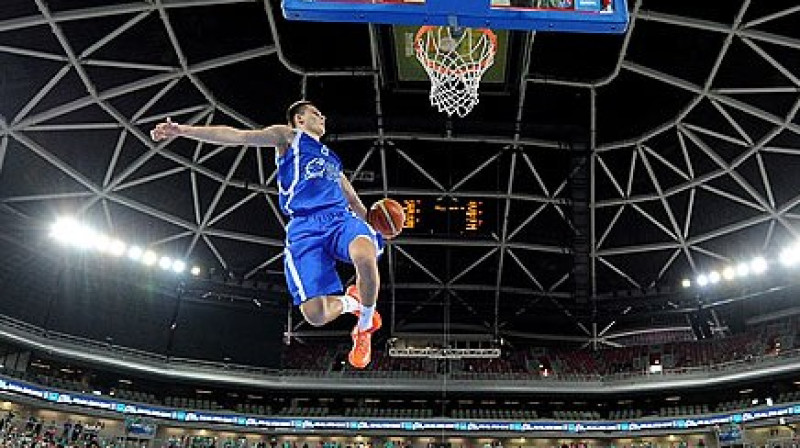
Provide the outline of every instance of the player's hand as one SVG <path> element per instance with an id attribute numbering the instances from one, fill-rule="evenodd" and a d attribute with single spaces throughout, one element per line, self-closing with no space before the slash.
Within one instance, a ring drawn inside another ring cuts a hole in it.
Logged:
<path id="1" fill-rule="evenodd" d="M 180 125 L 172 122 L 170 118 L 167 118 L 166 122 L 159 123 L 150 133 L 151 138 L 156 142 L 159 142 L 164 140 L 182 135 L 180 129 Z"/>

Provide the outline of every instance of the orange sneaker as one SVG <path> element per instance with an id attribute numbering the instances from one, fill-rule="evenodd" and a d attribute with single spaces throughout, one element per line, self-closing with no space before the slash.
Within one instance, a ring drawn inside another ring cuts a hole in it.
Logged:
<path id="1" fill-rule="evenodd" d="M 372 320 L 372 324 L 369 330 L 366 330 L 371 333 L 378 330 L 382 327 L 382 319 L 378 311 L 374 309 Z M 346 294 L 356 299 L 361 304 L 361 299 L 359 294 L 356 285 L 351 285 L 346 289 Z M 354 311 L 353 313 L 356 317 L 360 317 L 360 311 Z"/>
<path id="2" fill-rule="evenodd" d="M 349 363 L 354 367 L 358 369 L 363 369 L 371 362 L 371 340 L 373 329 L 359 332 L 357 325 L 352 331 L 351 335 L 353 342 L 353 347 L 349 353 L 348 358 Z"/>

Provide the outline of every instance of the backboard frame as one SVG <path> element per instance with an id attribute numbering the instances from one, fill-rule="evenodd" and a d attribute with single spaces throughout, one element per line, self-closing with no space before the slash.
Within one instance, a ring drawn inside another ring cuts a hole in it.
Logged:
<path id="1" fill-rule="evenodd" d="M 612 12 L 601 12 L 578 9 L 571 10 L 557 9 L 540 9 L 511 6 L 492 6 L 490 0 L 426 0 L 422 2 L 382 1 L 375 3 L 362 0 L 282 0 L 283 15 L 289 20 L 354 23 L 368 23 L 406 25 L 428 25 L 536 31 L 621 34 L 627 30 L 629 16 L 626 0 L 611 0 Z M 600 3 L 596 0 L 571 0 L 577 3 Z"/>

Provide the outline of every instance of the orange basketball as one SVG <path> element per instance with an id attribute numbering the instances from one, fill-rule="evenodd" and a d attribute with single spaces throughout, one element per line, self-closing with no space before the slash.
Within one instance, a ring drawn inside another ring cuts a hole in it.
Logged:
<path id="1" fill-rule="evenodd" d="M 375 230 L 379 232 L 386 238 L 390 239 L 395 237 L 401 233 L 405 220 L 405 213 L 402 205 L 398 202 L 392 199 L 381 199 L 373 204 L 370 209 L 368 215 L 368 222 Z"/>

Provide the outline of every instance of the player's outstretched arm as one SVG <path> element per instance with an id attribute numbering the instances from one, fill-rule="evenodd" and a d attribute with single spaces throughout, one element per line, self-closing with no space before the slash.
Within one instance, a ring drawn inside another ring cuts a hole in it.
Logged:
<path id="1" fill-rule="evenodd" d="M 254 146 L 287 147 L 292 137 L 292 131 L 290 127 L 285 125 L 275 125 L 257 130 L 242 130 L 226 126 L 201 126 L 181 125 L 168 120 L 158 124 L 151 132 L 151 138 L 156 142 L 175 137 L 183 137 L 214 144 L 229 146 L 249 145 Z"/>
<path id="2" fill-rule="evenodd" d="M 367 210 L 366 208 L 346 176 L 342 172 L 340 182 L 341 187 L 351 209 L 360 217 L 365 220 L 367 219 Z"/>

